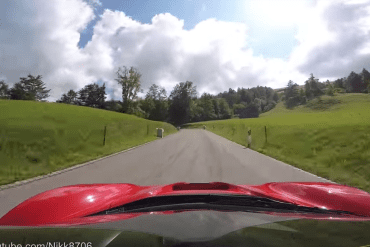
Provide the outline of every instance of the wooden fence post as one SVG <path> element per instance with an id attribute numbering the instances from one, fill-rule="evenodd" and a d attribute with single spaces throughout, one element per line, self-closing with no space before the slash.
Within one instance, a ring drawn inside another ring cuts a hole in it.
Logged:
<path id="1" fill-rule="evenodd" d="M 106 132 L 106 127 L 105 125 L 104 131 L 104 135 L 103 146 L 105 146 Z"/>

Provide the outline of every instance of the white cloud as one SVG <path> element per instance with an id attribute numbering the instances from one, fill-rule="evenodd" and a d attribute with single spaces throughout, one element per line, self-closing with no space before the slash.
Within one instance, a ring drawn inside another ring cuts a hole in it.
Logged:
<path id="1" fill-rule="evenodd" d="M 95 16 L 93 9 L 100 1 L 67 0 L 63 1 L 52 1 L 44 0 L 34 1 L 22 0 L 16 1 L 9 0 L 0 2 L 1 25 L 0 30 L 0 76 L 12 83 L 29 73 L 42 75 L 48 88 L 52 88 L 52 101 L 70 89 L 78 89 L 87 84 L 101 80 L 105 82 L 109 91 L 113 90 L 115 98 L 121 98 L 121 91 L 115 79 L 117 68 L 125 65 L 137 67 L 142 74 L 143 87 L 147 89 L 153 83 L 165 86 L 169 93 L 178 82 L 189 80 L 195 83 L 200 93 L 206 91 L 217 93 L 229 88 L 263 86 L 277 88 L 285 86 L 290 79 L 299 84 L 303 84 L 311 72 L 318 78 L 333 78 L 347 75 L 352 70 L 359 71 L 369 58 L 370 44 L 368 38 L 370 27 L 369 3 L 361 3 L 329 1 L 318 2 L 315 6 L 306 8 L 305 13 L 295 20 L 297 31 L 296 38 L 298 42 L 288 61 L 276 58 L 270 59 L 255 55 L 246 40 L 249 34 L 248 26 L 243 23 L 227 22 L 210 19 L 200 22 L 192 30 L 184 30 L 184 21 L 168 13 L 155 15 L 150 24 L 143 24 L 130 18 L 120 11 L 105 10 L 94 28 L 92 40 L 82 49 L 78 48 L 80 33 Z"/>
<path id="2" fill-rule="evenodd" d="M 364 67 L 369 69 L 368 64 L 370 57 L 370 40 L 368 39 L 370 32 L 370 1 L 320 1 L 314 8 L 307 12 L 306 22 L 302 21 L 299 26 L 297 37 L 299 44 L 291 54 L 291 63 L 295 64 L 298 71 L 306 74 L 311 72 L 320 77 L 340 77 L 347 76 L 351 70 L 358 72 Z"/>
<path id="3" fill-rule="evenodd" d="M 116 97 L 120 97 L 120 91 L 114 80 L 115 74 L 112 73 L 112 67 L 116 68 L 123 65 L 134 65 L 143 73 L 142 81 L 145 88 L 149 87 L 153 82 L 166 87 L 168 91 L 172 90 L 173 86 L 179 82 L 189 80 L 196 84 L 200 93 L 207 91 L 215 93 L 231 88 L 242 87 L 251 87 L 259 85 L 268 85 L 274 87 L 279 87 L 285 84 L 292 75 L 301 76 L 291 68 L 288 68 L 286 63 L 278 59 L 268 59 L 254 56 L 246 41 L 248 30 L 246 24 L 219 21 L 215 19 L 210 19 L 200 22 L 191 30 L 183 30 L 184 22 L 169 14 L 160 14 L 153 17 L 151 24 L 142 24 L 127 17 L 123 12 L 106 10 L 95 27 L 92 39 L 85 47 L 84 52 L 93 52 L 99 50 L 94 59 L 103 63 L 105 67 L 98 68 L 91 72 L 96 76 L 105 75 L 103 80 L 110 81 L 109 85 L 116 88 Z"/>
<path id="4" fill-rule="evenodd" d="M 52 88 L 51 94 L 54 99 L 71 88 L 76 89 L 96 79 L 95 77 L 87 73 L 86 68 L 80 66 L 89 60 L 89 56 L 84 55 L 77 47 L 80 37 L 80 33 L 94 17 L 93 9 L 86 3 L 82 1 L 73 0 L 65 1 L 51 1 L 47 0 L 29 1 L 18 1 L 9 0 L 0 2 L 0 14 L 2 23 L 0 27 L 0 61 L 1 75 L 4 74 L 8 83 L 12 84 L 19 81 L 19 77 L 23 77 L 30 73 L 34 75 L 43 75 L 43 80 L 46 84 L 48 88 Z"/>

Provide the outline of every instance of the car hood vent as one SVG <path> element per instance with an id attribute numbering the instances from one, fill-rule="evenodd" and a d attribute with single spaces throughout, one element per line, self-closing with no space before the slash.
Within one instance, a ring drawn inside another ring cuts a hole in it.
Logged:
<path id="1" fill-rule="evenodd" d="M 231 189 L 231 186 L 229 184 L 225 183 L 216 182 L 214 183 L 180 183 L 174 184 L 172 188 L 174 190 L 172 191 L 191 190 L 227 190 Z"/>

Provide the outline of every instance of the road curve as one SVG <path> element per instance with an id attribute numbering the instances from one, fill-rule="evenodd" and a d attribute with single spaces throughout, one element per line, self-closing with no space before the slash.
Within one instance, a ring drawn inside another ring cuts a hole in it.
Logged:
<path id="1" fill-rule="evenodd" d="M 232 142 L 205 130 L 193 129 L 195 130 L 182 130 L 177 133 L 139 147 L 95 162 L 70 171 L 15 187 L 0 191 L 0 217 L 23 201 L 39 193 L 62 186 L 78 184 L 109 183 L 130 183 L 140 185 L 168 184 L 178 182 L 210 182 L 217 181 L 238 184 L 261 184 L 269 182 L 300 181 L 330 182 L 330 181 L 308 173 Z"/>

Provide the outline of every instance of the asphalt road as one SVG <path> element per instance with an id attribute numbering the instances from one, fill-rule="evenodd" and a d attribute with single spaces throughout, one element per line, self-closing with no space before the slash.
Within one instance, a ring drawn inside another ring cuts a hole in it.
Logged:
<path id="1" fill-rule="evenodd" d="M 50 177 L 0 191 L 0 217 L 26 199 L 44 191 L 67 185 L 102 183 L 131 183 L 139 185 L 155 185 L 179 182 L 210 182 L 217 181 L 238 184 L 261 184 L 269 182 L 302 181 L 331 182 L 308 173 L 232 142 L 205 130 L 182 130 L 177 133 L 120 154 L 105 158 L 88 165 Z"/>

